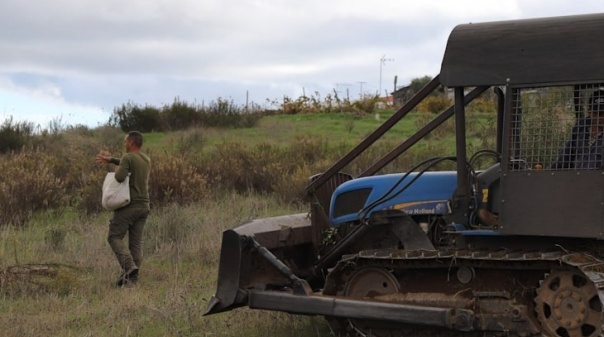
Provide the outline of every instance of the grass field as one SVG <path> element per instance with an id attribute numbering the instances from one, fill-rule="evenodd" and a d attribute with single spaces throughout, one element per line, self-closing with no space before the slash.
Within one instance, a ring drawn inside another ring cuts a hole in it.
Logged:
<path id="1" fill-rule="evenodd" d="M 289 143 L 294 139 L 302 137 L 318 137 L 331 144 L 339 143 L 351 149 L 393 115 L 389 110 L 370 115 L 342 114 L 315 114 L 281 115 L 268 116 L 261 119 L 257 127 L 240 129 L 212 129 L 196 130 L 174 133 L 153 133 L 146 136 L 147 148 L 153 151 L 163 151 L 167 149 L 173 149 L 183 142 L 193 141 L 197 146 L 203 146 L 206 151 L 211 151 L 215 145 L 233 142 L 243 142 L 249 146 L 265 143 L 276 145 Z M 376 144 L 383 142 L 402 142 L 436 116 L 429 113 L 410 113 L 390 129 Z M 491 113 L 469 113 L 467 119 L 467 130 L 470 141 L 470 147 L 479 148 L 484 145 L 479 142 L 486 135 L 491 134 L 494 139 L 493 130 L 496 119 L 495 115 Z M 438 143 L 451 152 L 454 150 L 454 127 L 453 120 L 449 120 L 433 132 L 434 137 L 428 137 L 428 143 L 431 139 L 438 138 Z M 424 141 L 421 146 L 427 146 Z"/>
<path id="2" fill-rule="evenodd" d="M 295 317 L 284 314 L 256 311 L 242 308 L 228 313 L 206 317 L 202 316 L 208 301 L 215 291 L 219 248 L 222 230 L 249 219 L 302 211 L 267 197 L 230 195 L 199 205 L 187 207 L 174 206 L 154 210 L 147 223 L 145 231 L 145 262 L 141 270 L 141 282 L 132 288 L 115 288 L 113 284 L 119 273 L 119 268 L 106 241 L 109 212 L 84 220 L 66 212 L 58 217 L 51 214 L 40 215 L 24 231 L 5 228 L 0 232 L 0 266 L 5 272 L 1 277 L 4 286 L 0 303 L 0 330 L 3 336 L 283 336 L 329 336 L 328 329 L 320 318 Z M 48 268 L 59 273 L 52 277 L 30 273 L 28 277 L 9 270 L 10 266 L 20 265 L 26 267 L 30 264 L 36 264 L 30 268 Z M 13 283 L 19 278 L 19 285 Z"/>
<path id="3" fill-rule="evenodd" d="M 163 205 L 154 208 L 145 228 L 145 262 L 142 267 L 140 284 L 131 288 L 118 289 L 112 286 L 120 271 L 106 240 L 110 212 L 86 216 L 69 209 L 38 213 L 24 228 L 0 227 L 0 330 L 3 336 L 279 336 L 319 337 L 331 335 L 321 317 L 301 317 L 239 308 L 231 312 L 207 317 L 202 316 L 208 301 L 215 291 L 221 231 L 251 219 L 307 211 L 306 205 L 286 203 L 275 195 L 219 193 L 189 206 Z M 175 133 L 146 133 L 146 149 L 151 153 L 169 152 L 184 148 L 188 151 L 212 151 L 220 144 L 238 142 L 251 146 L 262 144 L 285 145 L 300 137 L 322 138 L 326 143 L 341 143 L 350 149 L 364 138 L 391 114 L 383 113 L 378 117 L 338 114 L 281 115 L 263 117 L 257 127 L 246 129 L 213 129 L 191 130 Z M 438 151 L 452 155 L 454 134 L 451 122 L 440 127 L 433 139 L 418 145 L 423 152 Z M 412 114 L 389 132 L 385 138 L 391 142 L 401 142 L 434 115 Z M 468 122 L 474 148 L 480 147 L 491 130 L 493 117 L 487 114 L 473 114 Z"/>
<path id="4" fill-rule="evenodd" d="M 261 119 L 258 126 L 253 128 L 230 129 L 208 129 L 204 130 L 205 145 L 213 145 L 221 143 L 244 140 L 249 145 L 264 143 L 281 144 L 289 142 L 295 137 L 308 136 L 316 136 L 321 137 L 330 142 L 346 141 L 353 145 L 373 131 L 383 122 L 393 114 L 390 112 L 381 112 L 378 120 L 374 115 L 336 114 L 316 114 L 282 115 L 267 116 Z M 420 115 L 416 114 L 409 115 L 388 133 L 387 138 L 397 138 L 409 136 L 415 128 L 415 124 Z M 182 133 L 154 133 L 147 137 L 148 145 L 152 148 L 177 143 Z"/>

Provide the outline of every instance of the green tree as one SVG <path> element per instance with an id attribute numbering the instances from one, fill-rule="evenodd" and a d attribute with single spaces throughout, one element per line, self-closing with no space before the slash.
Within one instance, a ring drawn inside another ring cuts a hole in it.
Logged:
<path id="1" fill-rule="evenodd" d="M 425 76 L 412 79 L 410 84 L 409 87 L 409 92 L 411 95 L 415 95 L 417 93 L 434 78 L 430 77 L 432 76 L 425 75 Z"/>

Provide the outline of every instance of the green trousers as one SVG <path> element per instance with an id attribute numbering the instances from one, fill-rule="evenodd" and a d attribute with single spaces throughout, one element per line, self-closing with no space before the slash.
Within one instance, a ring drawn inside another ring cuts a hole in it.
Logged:
<path id="1" fill-rule="evenodd" d="M 110 246 L 115 254 L 120 265 L 123 271 L 127 272 L 135 268 L 140 268 L 143 258 L 142 248 L 143 240 L 143 229 L 150 210 L 146 208 L 139 208 L 127 206 L 123 208 L 115 210 L 112 218 L 109 223 L 108 241 Z M 125 235 L 128 234 L 128 247 L 124 241 Z"/>

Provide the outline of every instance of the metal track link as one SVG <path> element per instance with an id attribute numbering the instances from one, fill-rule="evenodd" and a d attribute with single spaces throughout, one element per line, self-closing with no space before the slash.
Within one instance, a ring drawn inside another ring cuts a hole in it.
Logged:
<path id="1" fill-rule="evenodd" d="M 422 270 L 449 268 L 456 268 L 463 266 L 497 269 L 501 271 L 543 271 L 541 279 L 545 279 L 550 271 L 570 271 L 582 275 L 595 286 L 600 302 L 600 306 L 604 308 L 604 259 L 598 257 L 590 252 L 571 252 L 562 249 L 554 251 L 541 252 L 515 251 L 432 251 L 422 250 L 414 251 L 396 250 L 386 251 L 382 250 L 364 251 L 343 257 L 330 273 L 323 292 L 328 295 L 341 296 L 346 283 L 354 272 L 363 268 L 382 268 L 393 271 Z M 412 327 L 403 336 L 465 336 L 527 336 L 526 332 L 519 334 L 513 331 L 497 332 L 474 331 L 468 332 L 453 331 L 428 327 L 424 328 Z M 344 336 L 373 336 L 356 329 L 356 335 L 350 333 L 350 327 L 347 332 L 339 335 Z M 398 333 L 393 330 L 388 336 L 402 336 L 401 330 L 397 328 Z M 599 336 L 604 337 L 604 319 L 599 319 L 602 323 Z M 532 336 L 549 336 L 543 333 L 531 333 Z"/>

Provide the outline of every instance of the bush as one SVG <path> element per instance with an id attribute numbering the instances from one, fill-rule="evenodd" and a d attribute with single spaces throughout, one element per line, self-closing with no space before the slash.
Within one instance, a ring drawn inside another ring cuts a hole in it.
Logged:
<path id="1" fill-rule="evenodd" d="M 28 222 L 37 210 L 50 209 L 60 206 L 66 194 L 64 182 L 52 173 L 52 158 L 40 152 L 26 152 L 6 156 L 0 163 L 0 169 L 3 173 L 0 177 L 0 219 L 0 224 L 22 226 Z"/>
<path id="2" fill-rule="evenodd" d="M 14 122 L 12 117 L 3 122 L 3 123 L 0 127 L 0 153 L 5 153 L 16 150 L 19 150 L 30 142 L 33 136 L 34 127 L 32 123 L 28 122 Z"/>
<path id="3" fill-rule="evenodd" d="M 271 101 L 267 99 L 267 103 L 271 105 L 279 106 L 279 110 L 271 111 L 272 114 L 284 114 L 321 113 L 352 113 L 367 114 L 373 112 L 377 103 L 380 99 L 378 95 L 363 95 L 361 99 L 352 101 L 348 98 L 340 98 L 335 90 L 328 94 L 322 99 L 319 93 L 315 93 L 316 96 L 302 96 L 294 99 L 285 95 L 280 103 L 277 99 Z M 269 113 L 267 110 L 265 114 Z"/>
<path id="4" fill-rule="evenodd" d="M 211 184 L 214 186 L 218 185 L 227 190 L 233 190 L 243 192 L 251 189 L 267 191 L 266 178 L 262 172 L 267 167 L 261 168 L 256 167 L 256 160 L 245 144 L 237 142 L 217 144 L 217 151 L 209 156 L 207 168 L 207 176 L 212 178 Z M 264 149 L 264 159 L 266 159 L 266 154 L 271 151 L 272 146 L 268 144 L 260 146 Z M 271 162 L 265 162 L 268 166 Z"/>
<path id="5" fill-rule="evenodd" d="M 131 102 L 127 103 L 118 108 L 115 108 L 113 114 L 110 118 L 109 123 L 111 125 L 118 126 L 125 132 L 136 130 L 142 132 L 161 131 L 160 111 L 156 108 L 148 106 L 141 107 Z"/>
<path id="6" fill-rule="evenodd" d="M 210 184 L 214 189 L 231 190 L 241 193 L 250 191 L 260 193 L 276 193 L 284 202 L 299 202 L 304 195 L 309 176 L 322 171 L 331 164 L 344 153 L 345 149 L 340 146 L 330 146 L 320 137 L 305 136 L 296 138 L 292 143 L 286 146 L 279 146 L 266 143 L 250 147 L 242 143 L 227 143 L 217 145 L 217 151 L 204 160 L 207 171 L 207 176 L 212 178 Z"/>
<path id="7" fill-rule="evenodd" d="M 363 96 L 360 100 L 353 102 L 352 106 L 354 111 L 363 113 L 368 114 L 372 114 L 375 109 L 376 103 L 379 102 L 379 96 L 375 95 L 371 96 L 369 95 L 365 95 L 367 96 Z"/>
<path id="8" fill-rule="evenodd" d="M 452 105 L 452 101 L 448 98 L 444 96 L 429 96 L 423 100 L 419 105 L 418 103 L 417 110 L 420 112 L 428 112 L 436 114 L 441 112 L 448 108 Z"/>
<path id="9" fill-rule="evenodd" d="M 142 107 L 130 102 L 115 109 L 108 122 L 110 126 L 118 127 L 125 132 L 136 130 L 143 132 L 184 130 L 193 127 L 233 127 L 238 128 L 255 126 L 262 116 L 252 104 L 252 110 L 244 109 L 227 100 L 219 98 L 216 102 L 211 102 L 207 108 L 192 105 L 177 99 L 170 105 L 166 105 L 161 108 L 157 108 L 148 106 Z"/>
<path id="10" fill-rule="evenodd" d="M 289 97 L 285 96 L 281 105 L 281 110 L 283 114 L 294 114 L 311 112 L 310 100 L 307 96 L 302 96 L 296 99 L 295 100 Z"/>
<path id="11" fill-rule="evenodd" d="M 101 191 L 105 175 L 104 171 L 99 169 L 100 170 L 92 170 L 85 175 L 82 180 L 82 185 L 76 189 L 77 193 L 72 193 L 76 196 L 73 202 L 76 209 L 82 211 L 84 215 L 91 215 L 103 211 L 101 203 Z"/>
<path id="12" fill-rule="evenodd" d="M 202 125 L 203 117 L 203 111 L 200 109 L 185 102 L 175 99 L 173 103 L 169 106 L 164 106 L 161 110 L 161 115 L 163 130 L 182 130 Z"/>
<path id="13" fill-rule="evenodd" d="M 210 103 L 210 104 L 205 110 L 203 126 L 210 127 L 229 127 L 238 128 L 255 126 L 262 116 L 262 114 L 254 112 L 250 112 L 244 109 L 239 107 L 232 102 L 224 99 L 218 98 L 218 100 Z"/>
<path id="14" fill-rule="evenodd" d="M 496 97 L 492 97 L 488 95 L 482 94 L 481 96 L 476 98 L 466 106 L 466 112 L 489 112 L 496 113 L 497 106 Z"/>
<path id="15" fill-rule="evenodd" d="M 194 155 L 193 156 L 201 154 L 206 141 L 205 132 L 202 128 L 194 128 L 185 131 L 179 134 L 179 137 L 176 141 L 174 148 L 175 154 L 182 157 Z"/>
<path id="16" fill-rule="evenodd" d="M 206 177 L 184 157 L 163 155 L 162 157 L 152 157 L 150 192 L 151 201 L 153 205 L 159 205 L 169 203 L 187 204 L 193 202 L 202 201 L 208 196 L 207 181 Z"/>
<path id="17" fill-rule="evenodd" d="M 125 135 L 123 131 L 118 127 L 109 125 L 105 125 L 95 129 L 95 139 L 103 146 L 105 150 L 112 152 L 123 149 L 123 140 Z"/>

